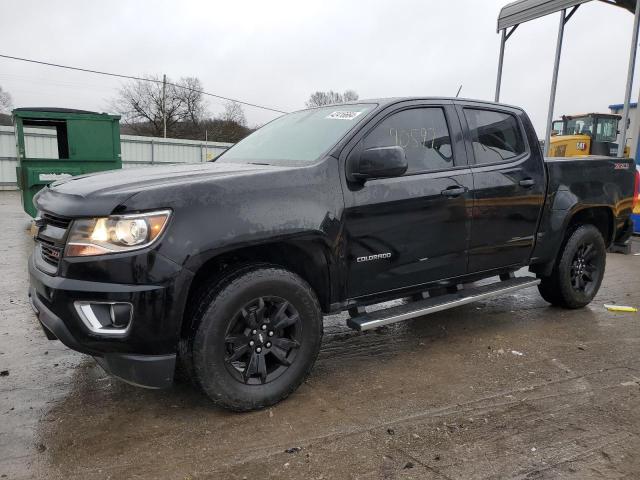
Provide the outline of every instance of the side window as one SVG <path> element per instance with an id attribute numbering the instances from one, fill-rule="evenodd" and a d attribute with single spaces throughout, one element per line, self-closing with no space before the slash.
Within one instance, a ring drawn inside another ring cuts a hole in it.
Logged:
<path id="1" fill-rule="evenodd" d="M 469 127 L 476 163 L 481 164 L 500 162 L 516 157 L 525 152 L 525 146 L 517 120 L 513 115 L 500 112 L 465 108 L 464 113 Z"/>
<path id="2" fill-rule="evenodd" d="M 408 164 L 408 173 L 438 170 L 454 167 L 451 141 L 443 109 L 438 107 L 429 107 L 427 108 L 417 108 L 401 111 L 390 116 L 377 125 L 367 136 L 364 141 L 364 149 L 377 147 L 394 146 L 401 146 L 405 151 Z"/>

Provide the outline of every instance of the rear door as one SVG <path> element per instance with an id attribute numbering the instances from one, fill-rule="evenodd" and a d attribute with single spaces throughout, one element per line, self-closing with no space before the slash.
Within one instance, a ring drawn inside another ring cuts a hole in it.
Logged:
<path id="1" fill-rule="evenodd" d="M 527 116 L 520 109 L 476 103 L 462 103 L 457 107 L 465 132 L 466 143 L 472 167 L 474 185 L 473 194 L 474 201 L 469 250 L 469 273 L 478 272 L 506 266 L 525 265 L 528 261 L 534 245 L 538 222 L 543 205 L 546 186 L 544 163 L 534 130 Z"/>
<path id="2" fill-rule="evenodd" d="M 451 102 L 407 102 L 388 109 L 370 122 L 359 137 L 353 140 L 354 145 L 349 154 L 354 154 L 359 149 L 388 146 L 402 146 L 410 168 L 402 177 L 369 180 L 363 185 L 345 183 L 345 230 L 347 253 L 347 296 L 353 298 L 418 285 L 466 273 L 470 223 L 472 178 L 467 162 L 461 128 L 455 108 Z"/>

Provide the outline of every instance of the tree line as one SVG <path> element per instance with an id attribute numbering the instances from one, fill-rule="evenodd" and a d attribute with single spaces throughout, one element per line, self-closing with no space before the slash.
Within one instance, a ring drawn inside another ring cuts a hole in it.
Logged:
<path id="1" fill-rule="evenodd" d="M 157 76 L 148 76 L 148 81 L 136 80 L 123 85 L 111 105 L 114 110 L 121 114 L 124 129 L 138 135 L 163 136 L 166 122 L 166 136 L 174 138 L 205 139 L 235 143 L 256 129 L 248 126 L 242 105 L 236 102 L 227 102 L 221 115 L 211 117 L 207 115 L 202 92 L 203 88 L 199 79 L 194 77 L 184 77 L 175 82 L 168 79 L 162 80 Z M 360 96 L 353 90 L 347 90 L 342 93 L 330 91 L 317 91 L 311 94 L 305 105 L 309 108 L 333 104 L 338 104 L 357 100 Z"/>
<path id="2" fill-rule="evenodd" d="M 175 82 L 168 78 L 162 79 L 157 76 L 146 76 L 147 81 L 134 80 L 124 84 L 110 104 L 111 109 L 121 115 L 122 133 L 161 137 L 165 135 L 171 138 L 200 139 L 235 143 L 253 131 L 247 125 L 246 117 L 240 104 L 233 102 L 227 102 L 221 115 L 211 116 L 207 111 L 202 92 L 203 88 L 199 79 L 194 77 L 184 77 Z"/>
<path id="3" fill-rule="evenodd" d="M 165 136 L 171 138 L 194 139 L 236 143 L 258 127 L 249 127 L 242 105 L 236 102 L 227 102 L 220 114 L 212 115 L 208 112 L 203 93 L 202 81 L 195 77 L 183 77 L 176 81 L 158 76 L 146 76 L 144 80 L 133 80 L 122 85 L 115 96 L 109 103 L 109 109 L 121 115 L 121 133 L 126 134 L 160 137 Z M 329 90 L 313 92 L 305 103 L 307 108 L 343 103 L 358 100 L 359 96 L 354 90 L 347 90 L 341 93 Z M 9 114 L 13 106 L 12 96 L 0 86 L 0 124 L 10 124 Z"/>

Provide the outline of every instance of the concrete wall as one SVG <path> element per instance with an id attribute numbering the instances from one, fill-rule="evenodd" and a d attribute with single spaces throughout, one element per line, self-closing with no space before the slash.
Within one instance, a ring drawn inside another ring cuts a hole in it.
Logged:
<path id="1" fill-rule="evenodd" d="M 211 142 L 139 136 L 121 135 L 121 148 L 123 168 L 139 166 L 175 163 L 198 163 L 213 159 L 230 147 L 232 143 Z M 0 189 L 16 189 L 16 171 L 17 161 L 14 130 L 12 126 L 0 126 Z M 30 128 L 25 130 L 25 148 L 29 157 L 40 158 L 57 158 L 57 146 L 55 130 Z"/>

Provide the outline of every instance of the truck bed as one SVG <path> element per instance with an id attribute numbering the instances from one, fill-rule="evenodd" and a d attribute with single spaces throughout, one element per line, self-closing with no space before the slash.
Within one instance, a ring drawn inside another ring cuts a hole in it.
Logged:
<path id="1" fill-rule="evenodd" d="M 587 156 L 583 157 L 545 157 L 545 163 L 548 177 L 547 194 L 540 224 L 537 243 L 532 262 L 542 258 L 554 258 L 565 229 L 564 221 L 580 209 L 587 208 L 600 207 L 613 215 L 613 230 L 607 242 L 617 244 L 629 236 L 632 226 L 629 220 L 633 205 L 635 167 L 633 159 L 601 156 Z"/>

